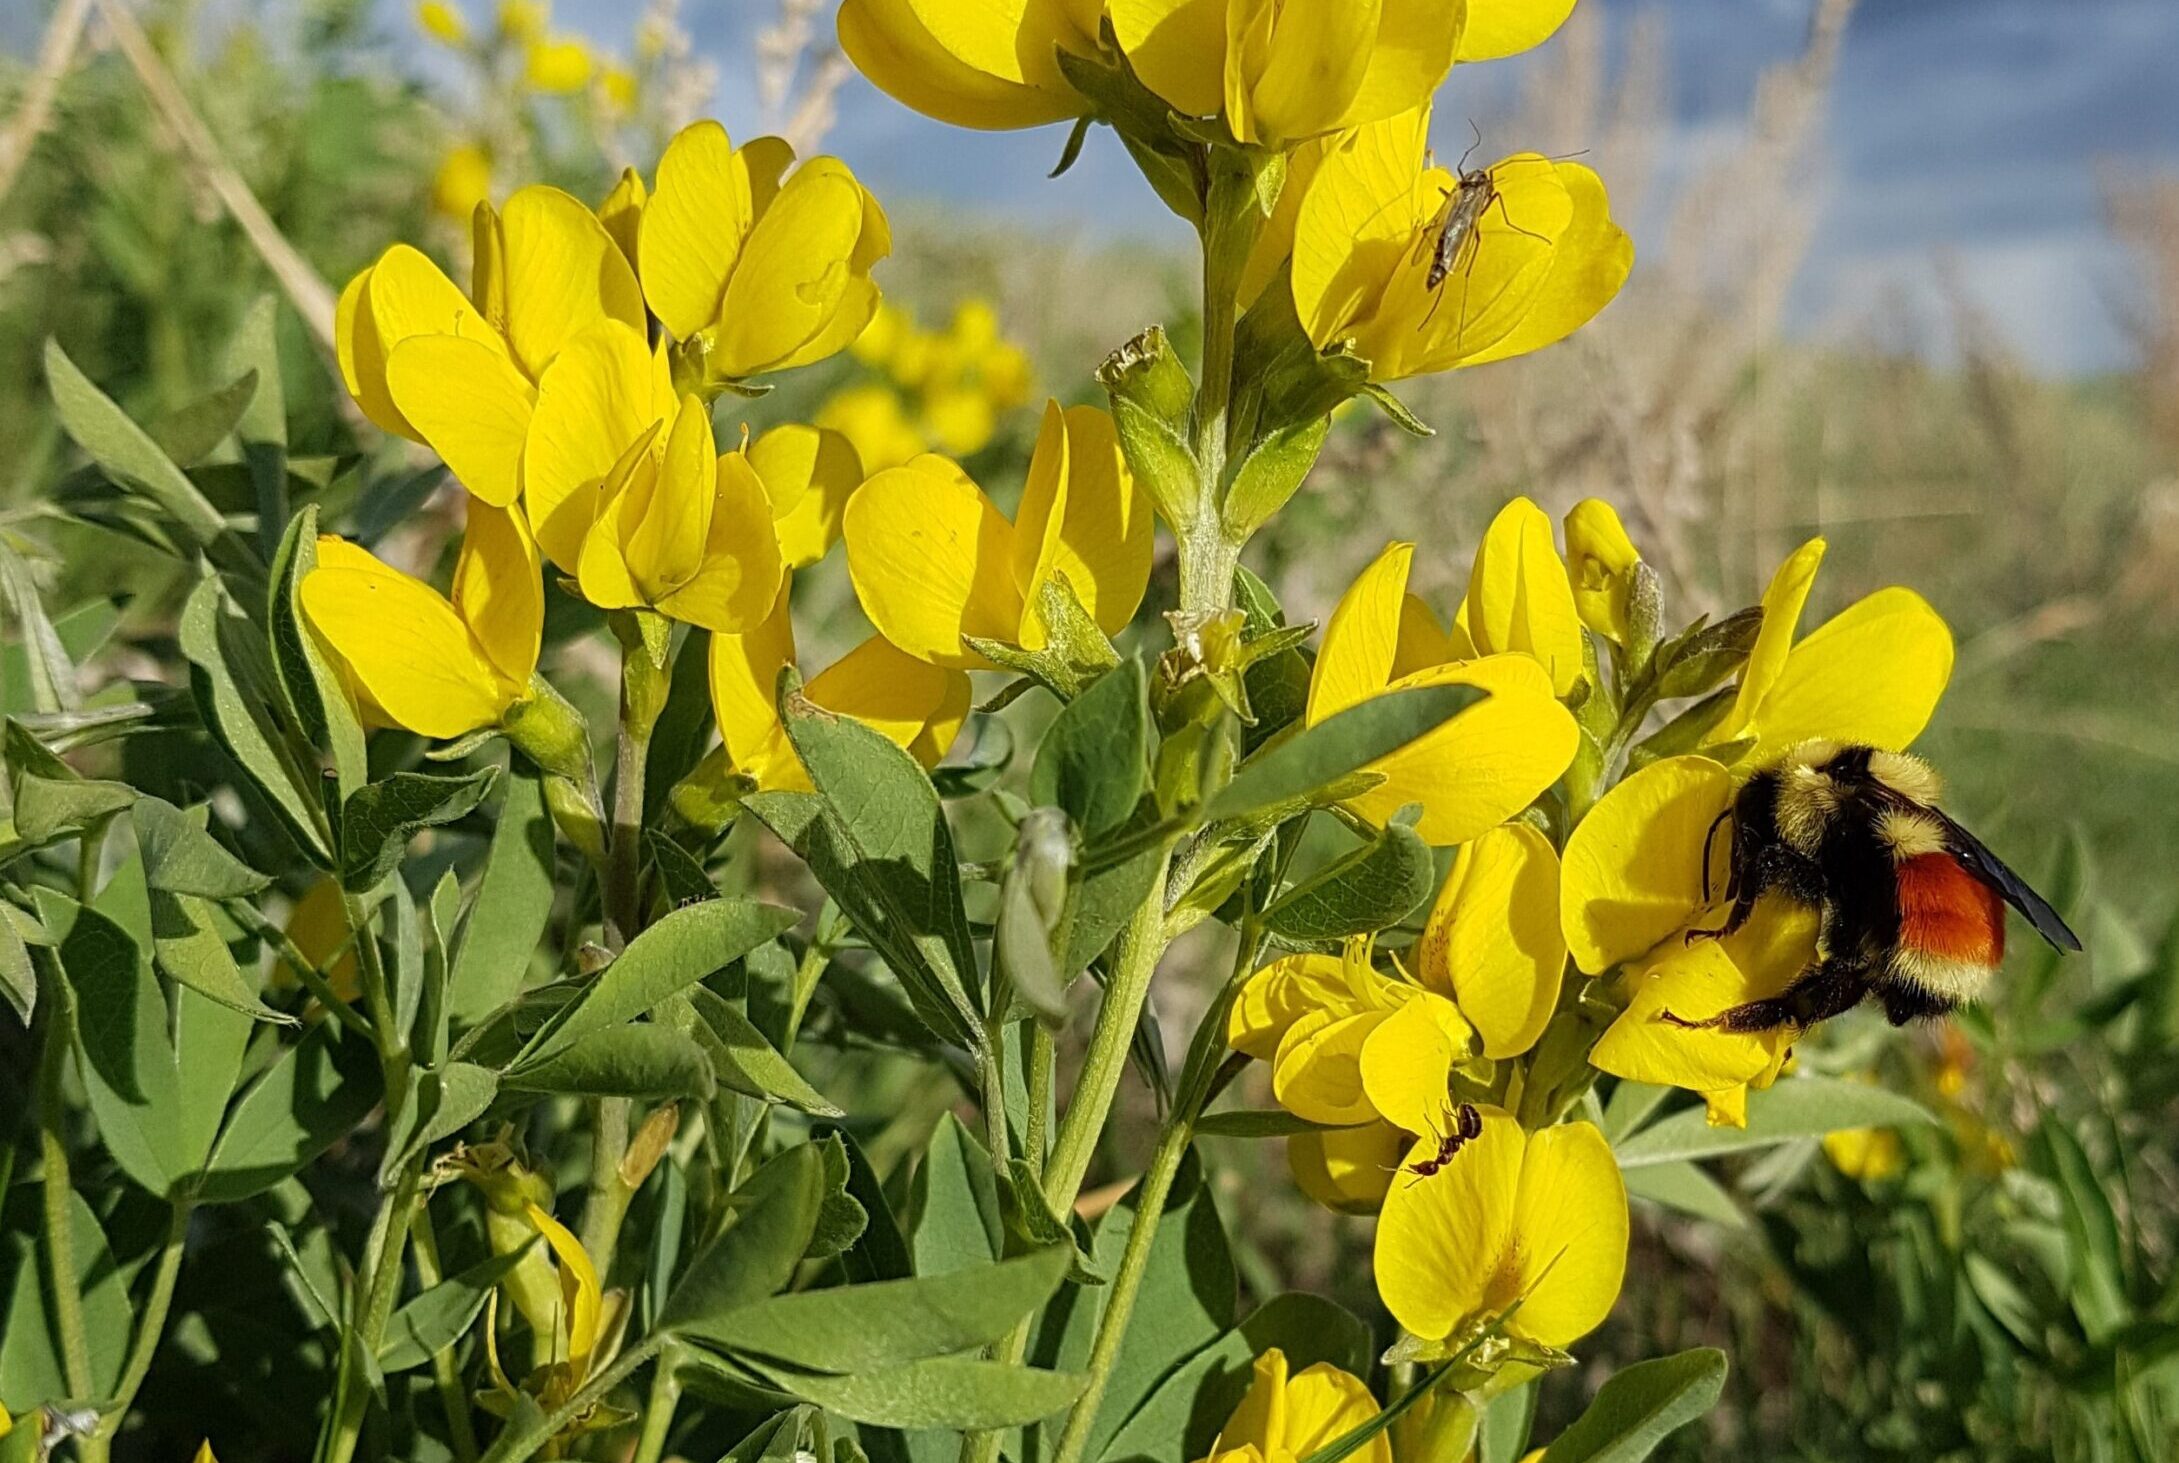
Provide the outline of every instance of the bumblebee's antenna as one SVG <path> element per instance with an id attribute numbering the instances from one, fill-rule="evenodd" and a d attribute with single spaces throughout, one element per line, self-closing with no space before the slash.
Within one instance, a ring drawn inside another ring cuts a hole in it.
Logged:
<path id="1" fill-rule="evenodd" d="M 1702 887 L 1704 900 L 1708 902 L 1711 898 L 1711 877 L 1709 872 L 1712 848 L 1716 831 L 1732 814 L 1732 808 L 1729 804 L 1713 821 L 1706 834 L 1703 848 Z"/>

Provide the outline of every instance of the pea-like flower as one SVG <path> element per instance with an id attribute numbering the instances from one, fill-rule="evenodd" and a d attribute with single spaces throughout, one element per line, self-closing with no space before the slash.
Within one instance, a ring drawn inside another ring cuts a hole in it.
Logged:
<path id="1" fill-rule="evenodd" d="M 557 189 L 535 185 L 517 191 L 498 214 L 481 205 L 475 215 L 475 262 L 471 290 L 465 295 L 422 252 L 396 243 L 344 288 L 336 313 L 336 348 L 344 383 L 366 416 L 382 429 L 430 445 L 473 496 L 497 508 L 514 504 L 521 490 L 524 453 L 543 375 L 570 340 L 610 321 L 641 336 L 648 322 L 634 272 L 597 216 L 580 201 Z"/>
<path id="2" fill-rule="evenodd" d="M 910 108 L 951 125 L 991 130 L 1037 126 L 1082 114 L 1089 106 L 1067 81 L 1056 60 L 1059 49 L 1086 55 L 1096 50 L 1103 0 L 1005 0 L 965 7 L 956 0 L 843 0 L 837 22 L 841 50 L 868 80 Z"/>
<path id="3" fill-rule="evenodd" d="M 1578 502 L 1565 518 L 1567 571 L 1577 612 L 1585 627 L 1615 644 L 1626 646 L 1631 633 L 1630 612 L 1636 566 L 1642 561 L 1611 503 L 1596 497 Z"/>
<path id="4" fill-rule="evenodd" d="M 1146 589 L 1153 549 L 1152 511 L 1120 452 L 1112 420 L 1104 410 L 1089 407 L 1060 408 L 1056 401 L 1047 405 L 1017 515 L 1011 522 L 952 460 L 927 454 L 873 476 L 849 500 L 843 521 L 849 568 L 857 596 L 874 626 L 892 645 L 934 666 L 984 668 L 987 660 L 963 642 L 967 635 L 1038 651 L 1049 641 L 1039 601 L 1043 587 L 1061 575 L 1082 607 L 1107 635 L 1128 624 Z"/>
<path id="5" fill-rule="evenodd" d="M 1524 153 L 1501 159 L 1486 170 L 1492 195 L 1446 258 L 1439 260 L 1439 241 L 1450 210 L 1462 203 L 1464 190 L 1451 173 L 1428 162 L 1428 108 L 1420 107 L 1314 144 L 1297 156 L 1287 189 L 1298 197 L 1283 201 L 1261 240 L 1243 285 L 1260 288 L 1274 276 L 1276 260 L 1291 251 L 1290 287 L 1297 316 L 1310 341 L 1321 351 L 1344 346 L 1368 363 L 1370 379 L 1381 382 L 1506 359 L 1552 345 L 1588 321 L 1615 296 L 1632 266 L 1632 243 L 1611 218 L 1603 182 L 1585 165 Z"/>
<path id="6" fill-rule="evenodd" d="M 1866 596 L 1796 644 L 1792 638 L 1824 546 L 1816 539 L 1786 560 L 1764 595 L 1764 624 L 1743 673 L 1733 708 L 1710 736 L 1713 751 L 1735 758 L 1730 766 L 1704 754 L 1667 758 L 1635 772 L 1607 793 L 1572 831 L 1563 854 L 1561 921 L 1575 965 L 1594 976 L 1624 965 L 1629 1004 L 1593 1049 L 1591 1060 L 1600 1070 L 1637 1080 L 1686 1088 L 1704 1095 L 1713 1123 L 1744 1125 L 1747 1092 L 1775 1081 L 1797 1034 L 1790 1027 L 1752 1033 L 1686 1028 L 1663 1019 L 1665 1011 L 1696 1022 L 1734 1005 L 1775 995 L 1801 973 L 1816 954 L 1816 914 L 1773 896 L 1759 902 L 1748 925 L 1728 938 L 1688 943 L 1684 938 L 1723 889 L 1725 849 L 1710 833 L 1743 779 L 1804 739 L 1829 738 L 1902 751 L 1926 725 L 1950 675 L 1951 632 L 1928 603 L 1907 589 L 1888 588 Z"/>
<path id="7" fill-rule="evenodd" d="M 1520 822 L 1491 828 L 1463 846 L 1429 916 L 1416 955 L 1416 976 L 1426 988 L 1451 997 L 1479 1036 L 1481 1055 L 1491 1059 L 1518 1056 L 1533 1047 L 1557 1005 L 1567 951 L 1559 920 L 1560 870 L 1558 852 L 1538 829 Z"/>
<path id="8" fill-rule="evenodd" d="M 1478 546 L 1459 623 L 1476 654 L 1519 653 L 1532 657 L 1550 674 L 1554 695 L 1567 696 L 1584 673 L 1582 627 L 1566 564 L 1559 557 L 1550 520 L 1529 498 L 1516 496 L 1497 514 Z"/>
<path id="9" fill-rule="evenodd" d="M 768 430 L 742 452 L 760 479 L 770 504 L 783 565 L 790 570 L 818 563 L 838 539 L 847 501 L 864 480 L 864 466 L 848 436 L 822 427 L 786 423 Z"/>
<path id="10" fill-rule="evenodd" d="M 793 168 L 793 150 L 779 137 L 761 137 L 736 149 L 719 123 L 703 120 L 684 129 L 669 142 L 642 210 L 637 249 L 644 298 L 706 383 L 729 382 L 822 359 L 850 344 L 867 324 L 880 298 L 870 270 L 891 251 L 891 235 L 883 210 L 842 161 L 820 156 Z"/>
<path id="11" fill-rule="evenodd" d="M 1251 1386 L 1218 1433 L 1217 1441 L 1204 1463 L 1292 1463 L 1325 1448 L 1375 1416 L 1380 1409 L 1364 1381 L 1323 1361 L 1293 1373 L 1283 1350 L 1271 1347 L 1254 1358 Z M 1348 1456 L 1360 1463 L 1394 1463 L 1391 1438 L 1380 1432 Z"/>
<path id="12" fill-rule="evenodd" d="M 683 397 L 669 424 L 655 425 L 628 450 L 604 482 L 599 509 L 583 540 L 577 577 L 585 599 L 605 609 L 649 608 L 670 618 L 724 634 L 747 630 L 763 619 L 778 596 L 783 570 L 770 499 L 755 469 L 743 454 L 717 455 L 708 407 L 693 395 Z"/>
<path id="13" fill-rule="evenodd" d="M 397 726 L 429 738 L 450 739 L 500 725 L 513 707 L 529 697 L 541 644 L 544 604 L 536 548 L 519 513 L 473 502 L 449 597 L 345 540 L 327 535 L 317 540 L 318 567 L 303 578 L 299 591 L 306 614 L 341 662 L 367 724 Z"/>
<path id="14" fill-rule="evenodd" d="M 820 708 L 860 720 L 909 752 L 925 769 L 936 765 L 950 747 L 969 711 L 972 689 L 966 672 L 933 666 L 900 651 L 880 636 L 871 636 L 805 684 L 802 695 Z M 770 615 L 743 635 L 713 634 L 710 647 L 710 687 L 728 770 L 751 780 L 759 790 L 809 790 L 810 781 L 785 733 L 774 701 L 779 672 L 797 660 L 788 604 L 790 586 L 783 584 Z"/>
<path id="15" fill-rule="evenodd" d="M 1458 631 L 1448 632 L 1420 599 L 1406 592 L 1414 545 L 1394 542 L 1348 589 L 1327 625 L 1311 681 L 1304 719 L 1311 726 L 1370 697 L 1409 687 L 1445 684 L 1471 685 L 1489 693 L 1487 698 L 1368 768 L 1385 781 L 1349 800 L 1349 809 L 1378 825 L 1411 803 L 1424 809 L 1415 831 L 1434 847 L 1463 843 L 1519 812 L 1554 782 L 1573 760 L 1579 734 L 1571 715 L 1556 698 L 1552 669 L 1521 649 L 1474 656 Z"/>
<path id="16" fill-rule="evenodd" d="M 1594 1125 L 1578 1121 L 1529 1133 L 1499 1108 L 1482 1108 L 1480 1136 L 1464 1144 L 1455 1159 L 1425 1181 L 1395 1184 L 1387 1195 L 1375 1238 L 1374 1269 L 1380 1298 L 1404 1330 L 1422 1341 L 1456 1347 L 1488 1327 L 1498 1326 L 1509 1339 L 1562 1349 L 1601 1324 L 1618 1296 L 1624 1276 L 1629 1227 L 1625 1188 L 1610 1145 Z M 1425 1139 L 1411 1157 L 1426 1158 L 1434 1145 Z"/>

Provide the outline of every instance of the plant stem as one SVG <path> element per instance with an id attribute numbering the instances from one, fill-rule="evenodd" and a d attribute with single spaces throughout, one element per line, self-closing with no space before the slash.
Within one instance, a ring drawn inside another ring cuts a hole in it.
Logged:
<path id="1" fill-rule="evenodd" d="M 1061 1119 L 1052 1155 L 1044 1175 L 1045 1198 L 1054 1214 L 1064 1217 L 1072 1210 L 1114 1098 L 1153 975 L 1164 948 L 1165 929 L 1164 891 L 1169 857 L 1160 857 L 1149 895 L 1120 935 L 1114 972 L 1097 1015 L 1084 1065 L 1067 1109 Z"/>
<path id="2" fill-rule="evenodd" d="M 1147 1267 L 1152 1246 L 1175 1175 L 1192 1137 L 1192 1125 L 1177 1114 L 1166 1126 L 1138 1193 L 1134 1218 L 1118 1272 L 1114 1276 L 1085 1370 L 1089 1383 L 1071 1409 L 1059 1445 L 1056 1463 L 1082 1463 L 1105 1387 L 1118 1356 Z"/>
<path id="3" fill-rule="evenodd" d="M 1024 1143 L 1026 1159 L 1035 1175 L 1041 1180 L 1044 1171 L 1049 1139 L 1049 1114 L 1052 1103 L 1056 1058 L 1056 1043 L 1052 1032 L 1040 1021 L 1031 1021 L 1028 1081 L 1028 1120 Z"/>
<path id="4" fill-rule="evenodd" d="M 64 1132 L 65 1098 L 63 1084 L 66 1053 L 74 1032 L 74 997 L 52 956 L 40 949 L 36 966 L 45 977 L 47 1017 L 39 1071 L 39 1106 L 48 1291 L 62 1345 L 64 1379 L 73 1397 L 90 1398 L 93 1387 L 81 1293 L 73 1250 L 72 1179 Z"/>
<path id="5" fill-rule="evenodd" d="M 336 1388 L 337 1408 L 332 1431 L 320 1455 L 324 1463 L 348 1463 L 358 1446 L 371 1392 L 348 1358 L 357 1353 L 376 1356 L 397 1296 L 420 1185 L 423 1156 L 421 1152 L 402 1167 L 393 1190 L 382 1203 L 366 1246 L 357 1297 L 359 1312 L 351 1323 L 353 1343 L 344 1349 Z"/>
<path id="6" fill-rule="evenodd" d="M 432 1369 L 448 1424 L 449 1440 L 459 1463 L 474 1463 L 479 1450 L 469 1412 L 469 1406 L 453 1357 L 451 1343 L 432 1353 Z M 427 1290 L 440 1283 L 444 1276 L 427 1202 L 418 1204 L 411 1228 L 411 1246 L 417 1265 L 419 1286 Z"/>
<path id="7" fill-rule="evenodd" d="M 673 1348 L 670 1344 L 662 1348 L 645 1408 L 642 1434 L 630 1463 L 658 1463 L 662 1459 L 682 1390 Z"/>
<path id="8" fill-rule="evenodd" d="M 94 1452 L 79 1444 L 78 1458 L 100 1457 L 125 1421 L 135 1397 L 148 1374 L 164 1335 L 183 1253 L 192 1206 L 186 1198 L 172 1204 L 168 1232 L 158 1260 L 151 1288 L 139 1317 L 133 1343 L 115 1394 L 100 1420 L 92 1439 L 98 1445 Z"/>

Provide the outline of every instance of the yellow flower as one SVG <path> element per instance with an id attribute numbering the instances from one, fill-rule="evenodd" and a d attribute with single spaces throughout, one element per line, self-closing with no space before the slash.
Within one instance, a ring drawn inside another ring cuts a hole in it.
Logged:
<path id="1" fill-rule="evenodd" d="M 615 115 L 625 116 L 633 112 L 640 98 L 639 86 L 636 76 L 625 67 L 617 64 L 607 64 L 602 69 L 599 76 L 601 95 L 608 109 Z"/>
<path id="2" fill-rule="evenodd" d="M 1625 645 L 1629 632 L 1629 605 L 1634 569 L 1642 561 L 1612 505 L 1599 498 L 1588 498 L 1575 505 L 1564 521 L 1567 552 L 1567 571 L 1577 611 L 1584 626 L 1616 644 Z"/>
<path id="3" fill-rule="evenodd" d="M 910 753 L 927 769 L 946 754 L 967 714 L 972 696 L 967 673 L 934 667 L 903 653 L 874 635 L 806 683 L 802 694 L 818 707 L 862 721 Z M 710 682 L 714 710 L 731 770 L 750 778 L 760 790 L 808 790 L 810 782 L 786 736 L 775 706 L 779 671 L 797 660 L 788 609 L 789 585 L 783 584 L 771 613 L 756 628 L 739 635 L 714 634 L 710 648 Z"/>
<path id="4" fill-rule="evenodd" d="M 1107 7 L 1119 45 L 1144 83 L 1179 112 L 1200 116 L 1222 114 L 1235 140 L 1271 147 L 1373 122 L 1422 105 L 1442 82 L 1459 52 L 1465 7 L 1434 0 L 1353 0 L 1349 3 L 1294 5 L 1272 0 L 1111 0 Z"/>
<path id="5" fill-rule="evenodd" d="M 193 1463 L 219 1463 L 208 1439 L 203 1439 L 197 1452 L 193 1458 Z M 7 1430 L 4 1410 L 0 1410 L 0 1436 L 4 1436 Z"/>
<path id="6" fill-rule="evenodd" d="M 1003 0 L 966 7 L 955 0 L 843 0 L 837 21 L 841 50 L 868 79 L 904 105 L 948 124 L 979 129 L 1009 129 L 1040 125 L 1083 113 L 1088 105 L 1063 76 L 1055 56 L 1061 48 L 1084 56 L 1096 51 L 1102 0 Z"/>
<path id="7" fill-rule="evenodd" d="M 301 583 L 302 603 L 313 624 L 342 661 L 368 724 L 402 727 L 429 738 L 448 739 L 498 725 L 512 707 L 528 696 L 541 644 L 544 601 L 535 547 L 520 514 L 473 502 L 453 581 L 451 599 L 345 540 L 327 535 L 318 540 L 318 565 Z"/>
<path id="8" fill-rule="evenodd" d="M 790 570 L 818 563 L 840 536 L 842 519 L 849 497 L 863 482 L 866 470 L 851 440 L 841 433 L 816 426 L 786 424 L 767 431 L 744 451 L 768 496 L 783 563 Z"/>
<path id="9" fill-rule="evenodd" d="M 996 413 L 991 399 L 980 390 L 961 387 L 945 387 L 927 392 L 923 407 L 923 423 L 936 448 L 947 455 L 961 457 L 979 451 L 990 442 L 996 428 Z"/>
<path id="10" fill-rule="evenodd" d="M 1328 1363 L 1318 1363 L 1291 1375 L 1283 1351 L 1271 1347 L 1255 1358 L 1251 1386 L 1221 1429 L 1207 1463 L 1291 1463 L 1328 1446 L 1378 1414 L 1379 1405 L 1363 1381 Z M 1393 1454 L 1389 1438 L 1381 1432 L 1349 1456 L 1361 1463 L 1392 1463 Z"/>
<path id="11" fill-rule="evenodd" d="M 777 596 L 783 572 L 769 499 L 755 469 L 741 453 L 718 456 L 707 407 L 693 395 L 683 397 L 668 426 L 655 425 L 627 451 L 604 481 L 598 511 L 583 540 L 577 573 L 584 598 L 604 609 L 647 607 L 674 619 L 720 633 L 740 632 L 763 620 Z"/>
<path id="12" fill-rule="evenodd" d="M 1085 611 L 1110 635 L 1129 623 L 1147 585 L 1153 545 L 1152 512 L 1121 455 L 1110 415 L 1094 407 L 1062 408 L 1048 403 L 1016 517 L 1011 523 L 953 461 L 928 454 L 873 476 L 849 500 L 844 519 L 849 568 L 858 598 L 874 626 L 898 648 L 933 665 L 972 669 L 986 664 L 962 639 L 973 635 L 1040 651 L 1048 641 L 1038 596 L 1055 575 L 1063 575 Z"/>
<path id="13" fill-rule="evenodd" d="M 1861 1128 L 1835 1131 L 1824 1136 L 1822 1143 L 1825 1154 L 1842 1174 L 1863 1183 L 1877 1183 L 1896 1176 L 1905 1166 L 1904 1148 L 1897 1132 L 1887 1128 Z"/>
<path id="14" fill-rule="evenodd" d="M 1394 542 L 1351 586 L 1331 616 L 1313 672 L 1304 720 L 1311 726 L 1369 697 L 1418 685 L 1469 684 L 1489 692 L 1489 697 L 1367 769 L 1385 776 L 1384 783 L 1348 801 L 1352 811 L 1379 825 L 1412 802 L 1424 809 L 1415 831 L 1435 847 L 1462 843 L 1521 811 L 1561 775 L 1574 757 L 1578 734 L 1572 715 L 1556 700 L 1551 675 L 1536 658 L 1519 652 L 1458 659 L 1460 648 L 1421 601 L 1406 592 L 1414 545 Z"/>
<path id="15" fill-rule="evenodd" d="M 590 50 L 580 39 L 563 36 L 551 36 L 531 43 L 525 47 L 524 84 L 533 91 L 551 94 L 563 94 L 579 91 L 589 83 L 595 63 Z"/>
<path id="16" fill-rule="evenodd" d="M 1427 922 L 1417 953 L 1417 975 L 1424 985 L 1452 997 L 1481 1038 L 1481 1054 L 1489 1059 L 1518 1056 L 1533 1046 L 1557 1005 L 1567 950 L 1559 919 L 1559 858 L 1548 839 L 1532 826 L 1515 822 L 1490 829 L 1463 846 Z"/>
<path id="17" fill-rule="evenodd" d="M 437 212 L 450 219 L 468 220 L 479 205 L 488 202 L 492 186 L 492 165 L 488 154 L 475 143 L 464 142 L 451 147 L 440 162 L 432 184 L 432 205 Z"/>
<path id="18" fill-rule="evenodd" d="M 616 243 L 632 270 L 637 264 L 642 211 L 649 195 L 640 174 L 632 167 L 627 167 L 596 211 L 601 224 Z"/>
<path id="19" fill-rule="evenodd" d="M 1955 649 L 1947 624 L 1920 595 L 1898 586 L 1866 595 L 1796 644 L 1795 631 L 1826 547 L 1821 538 L 1807 542 L 1778 568 L 1762 598 L 1763 622 L 1744 669 L 1732 709 L 1706 739 L 1711 746 L 1749 738 L 1755 742 L 1739 762 L 1750 769 L 1767 765 L 1799 742 L 1819 737 L 1901 751 L 1925 728 L 1949 680 Z"/>
<path id="20" fill-rule="evenodd" d="M 1404 1330 L 1426 1342 L 1458 1341 L 1501 1318 L 1506 1335 L 1561 1349 L 1602 1323 L 1621 1289 L 1627 1252 L 1628 1214 L 1624 1187 L 1611 1147 L 1594 1125 L 1578 1121 L 1529 1134 L 1501 1109 L 1482 1109 L 1482 1133 L 1437 1174 L 1418 1182 L 1392 1185 L 1377 1230 L 1374 1267 L 1380 1298 Z M 1418 1159 L 1435 1146 L 1425 1139 L 1411 1155 Z"/>
<path id="21" fill-rule="evenodd" d="M 1588 167 L 1524 152 L 1488 168 L 1495 196 L 1437 286 L 1429 284 L 1433 255 L 1455 179 L 1443 168 L 1426 166 L 1428 108 L 1418 108 L 1359 129 L 1326 147 L 1293 210 L 1291 287 L 1298 316 L 1311 341 L 1322 350 L 1347 342 L 1369 364 L 1371 380 L 1385 381 L 1504 359 L 1554 344 L 1592 317 L 1617 293 L 1632 264 L 1632 244 L 1611 218 L 1603 183 Z M 1260 285 L 1267 272 L 1260 263 L 1248 277 Z"/>
<path id="22" fill-rule="evenodd" d="M 527 1205 L 528 1221 L 547 1242 L 557 1262 L 562 1301 L 550 1371 L 538 1400 L 548 1411 L 567 1401 L 589 1377 L 600 1337 L 603 1314 L 603 1294 L 593 1262 L 574 1235 L 534 1202 Z"/>
<path id="23" fill-rule="evenodd" d="M 418 25 L 426 34 L 448 46 L 459 47 L 466 45 L 469 38 L 467 23 L 459 10 L 441 0 L 422 0 L 415 8 L 415 17 Z"/>
<path id="24" fill-rule="evenodd" d="M 823 359 L 854 341 L 878 306 L 878 291 L 869 271 L 891 248 L 889 228 L 881 207 L 838 158 L 818 157 L 788 172 L 793 150 L 777 137 L 761 137 L 736 150 L 718 123 L 705 120 L 677 133 L 662 155 L 639 239 L 640 273 L 648 305 L 677 341 L 698 343 L 708 380 L 734 380 Z"/>
<path id="25" fill-rule="evenodd" d="M 566 574 L 579 574 L 581 550 L 601 504 L 603 486 L 637 444 L 648 440 L 648 452 L 662 457 L 667 440 L 660 428 L 680 410 L 664 345 L 649 347 L 641 330 L 608 320 L 571 339 L 543 375 L 522 461 L 523 499 L 541 551 Z"/>
<path id="26" fill-rule="evenodd" d="M 523 485 L 524 453 L 542 375 L 568 343 L 587 330 L 612 322 L 640 336 L 648 324 L 634 274 L 595 213 L 557 188 L 534 186 L 517 191 L 498 215 L 481 205 L 475 214 L 476 256 L 472 290 L 466 296 L 420 251 L 398 243 L 349 283 L 337 303 L 337 352 L 345 385 L 367 417 L 384 430 L 430 445 L 471 493 L 496 508 L 513 504 Z"/>
<path id="27" fill-rule="evenodd" d="M 866 472 L 875 473 L 906 464 L 926 449 L 924 438 L 907 413 L 899 395 L 887 385 L 875 381 L 836 392 L 821 405 L 814 417 L 817 426 L 838 432 L 853 445 Z"/>
<path id="28" fill-rule="evenodd" d="M 1554 693 L 1564 698 L 1583 675 L 1582 631 L 1566 567 L 1557 554 L 1550 519 L 1527 497 L 1515 497 L 1498 513 L 1477 549 L 1465 600 L 1463 625 L 1477 654 L 1520 652 L 1535 658 L 1550 674 Z"/>
<path id="29" fill-rule="evenodd" d="M 497 13 L 498 26 L 502 34 L 511 39 L 525 41 L 541 38 L 549 25 L 550 7 L 541 0 L 502 0 Z"/>

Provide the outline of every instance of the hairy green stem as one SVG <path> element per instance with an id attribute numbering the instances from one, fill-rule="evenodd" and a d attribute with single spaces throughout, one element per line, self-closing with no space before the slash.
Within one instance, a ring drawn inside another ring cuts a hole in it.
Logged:
<path id="1" fill-rule="evenodd" d="M 1030 1026 L 1030 1046 L 1028 1056 L 1028 1119 L 1024 1142 L 1025 1157 L 1033 1173 L 1041 1180 L 1046 1161 L 1056 1062 L 1056 1044 L 1053 1032 L 1040 1021 L 1031 1021 Z"/>
<path id="2" fill-rule="evenodd" d="M 125 1421 L 136 1396 L 147 1376 L 164 1335 L 183 1254 L 192 1206 L 187 1199 L 172 1204 L 167 1235 L 159 1255 L 151 1289 L 139 1314 L 133 1341 L 120 1381 L 93 1434 L 101 1452 Z M 79 1444 L 79 1458 L 97 1456 Z"/>
<path id="3" fill-rule="evenodd" d="M 434 1379 L 448 1423 L 449 1441 L 459 1463 L 474 1463 L 479 1450 L 470 1415 L 469 1405 L 454 1359 L 451 1342 L 432 1353 L 431 1362 Z M 427 1291 L 445 1278 L 427 1202 L 418 1203 L 411 1227 L 411 1249 L 416 1261 L 420 1288 Z"/>
<path id="4" fill-rule="evenodd" d="M 1117 1359 L 1149 1261 L 1151 1248 L 1175 1177 L 1192 1135 L 1192 1125 L 1177 1113 L 1164 1130 L 1138 1193 L 1134 1217 L 1120 1265 L 1111 1284 L 1087 1365 L 1088 1384 L 1071 1409 L 1060 1440 L 1055 1463 L 1082 1463 L 1106 1384 Z"/>
<path id="5" fill-rule="evenodd" d="M 659 1463 L 663 1456 L 682 1391 L 673 1348 L 670 1344 L 662 1348 L 644 1411 L 642 1432 L 631 1463 Z"/>
<path id="6" fill-rule="evenodd" d="M 1052 1154 L 1043 1177 L 1046 1201 L 1054 1214 L 1065 1217 L 1073 1208 L 1125 1068 L 1129 1047 L 1165 944 L 1164 889 L 1168 858 L 1160 857 L 1149 895 L 1120 935 L 1114 969 L 1095 1022 L 1087 1055 L 1070 1103 L 1060 1122 Z"/>
<path id="7" fill-rule="evenodd" d="M 422 1153 L 401 1167 L 395 1186 L 382 1203 L 366 1245 L 361 1283 L 356 1292 L 358 1312 L 351 1322 L 352 1343 L 344 1348 L 336 1385 L 336 1408 L 331 1429 L 319 1456 L 323 1463 L 349 1463 L 358 1445 L 372 1392 L 351 1357 L 376 1356 L 398 1295 L 421 1178 Z"/>

